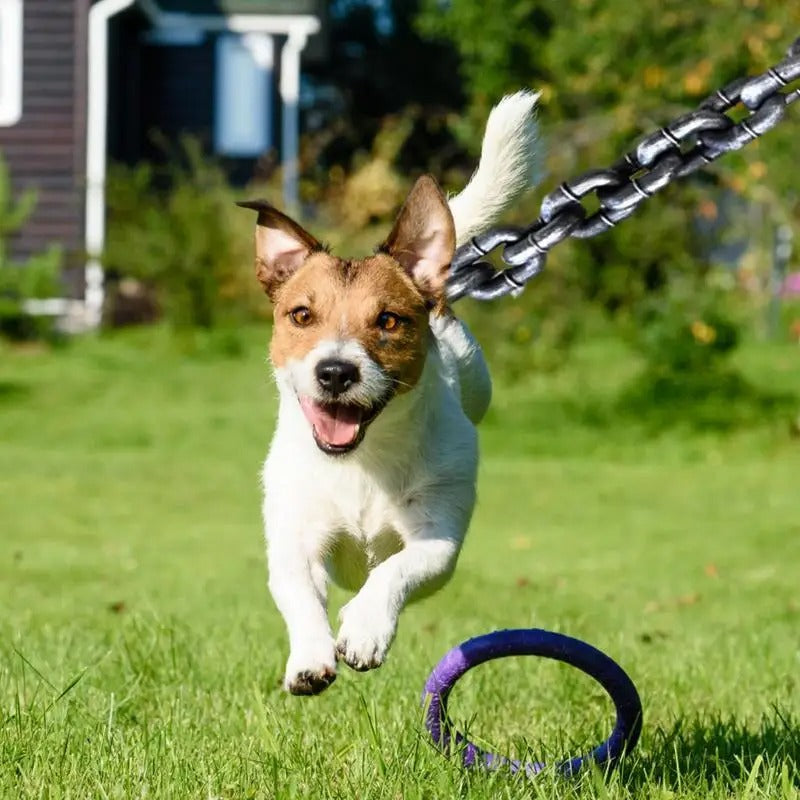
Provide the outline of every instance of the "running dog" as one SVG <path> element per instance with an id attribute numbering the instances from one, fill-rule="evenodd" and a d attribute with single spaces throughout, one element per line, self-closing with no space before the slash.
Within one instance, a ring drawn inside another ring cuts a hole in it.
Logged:
<path id="1" fill-rule="evenodd" d="M 448 201 L 432 177 L 420 176 L 411 190 L 388 236 L 371 257 L 344 258 L 331 254 L 311 233 L 263 200 L 240 204 L 258 212 L 255 237 L 257 277 L 275 307 L 270 356 L 280 397 L 277 427 L 263 469 L 265 523 L 270 591 L 287 627 L 290 649 L 283 686 L 293 694 L 318 694 L 335 680 L 338 659 L 359 671 L 381 666 L 396 633 L 399 613 L 407 602 L 430 594 L 446 583 L 454 569 L 475 506 L 478 447 L 476 427 L 490 404 L 491 380 L 478 344 L 446 305 L 445 283 L 456 245 L 485 230 L 533 183 L 537 165 L 536 94 L 521 92 L 504 98 L 489 115 L 478 168 L 463 192 Z M 333 634 L 327 614 L 327 587 L 330 580 L 357 593 L 340 611 L 338 634 Z"/>

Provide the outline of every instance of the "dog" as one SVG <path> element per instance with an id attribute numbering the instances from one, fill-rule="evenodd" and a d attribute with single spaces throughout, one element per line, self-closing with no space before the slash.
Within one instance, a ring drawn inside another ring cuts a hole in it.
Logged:
<path id="1" fill-rule="evenodd" d="M 360 672 L 378 667 L 385 661 L 404 605 L 438 590 L 452 575 L 475 505 L 478 456 L 477 426 L 488 408 L 492 384 L 481 350 L 464 323 L 446 305 L 445 284 L 456 245 L 485 230 L 534 182 L 537 165 L 536 93 L 524 91 L 504 98 L 489 115 L 478 168 L 463 191 L 448 201 L 432 176 L 421 176 L 413 186 L 387 238 L 369 258 L 337 258 L 299 224 L 263 200 L 239 204 L 256 212 L 256 275 L 275 308 L 270 356 L 279 393 L 279 417 L 263 470 L 263 505 L 270 591 L 287 627 L 290 644 L 283 688 L 296 695 L 319 694 L 335 680 L 338 659 Z M 340 611 L 338 634 L 334 637 L 327 614 L 327 586 L 331 580 L 356 594 Z"/>

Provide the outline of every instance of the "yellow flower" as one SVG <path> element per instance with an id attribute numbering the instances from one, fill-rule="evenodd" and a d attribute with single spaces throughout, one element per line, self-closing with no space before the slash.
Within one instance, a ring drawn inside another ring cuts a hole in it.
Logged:
<path id="1" fill-rule="evenodd" d="M 705 345 L 715 341 L 717 333 L 715 328 L 707 324 L 701 320 L 695 320 L 691 325 L 691 332 L 695 340 Z"/>
<path id="2" fill-rule="evenodd" d="M 647 88 L 656 89 L 664 83 L 666 76 L 664 69 L 657 65 L 651 65 L 646 67 L 643 74 L 644 82 Z"/>
<path id="3" fill-rule="evenodd" d="M 709 81 L 712 71 L 712 62 L 708 59 L 704 59 L 699 62 L 695 68 L 684 77 L 683 85 L 686 92 L 691 95 L 698 95 L 708 91 Z"/>

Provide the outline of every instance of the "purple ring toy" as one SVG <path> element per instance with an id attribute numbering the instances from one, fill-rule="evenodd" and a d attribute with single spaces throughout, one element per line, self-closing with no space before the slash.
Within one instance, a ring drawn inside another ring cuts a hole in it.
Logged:
<path id="1" fill-rule="evenodd" d="M 628 675 L 608 656 L 584 642 L 568 636 L 539 629 L 513 629 L 497 631 L 471 639 L 450 650 L 432 671 L 426 682 L 423 695 L 423 705 L 427 706 L 426 727 L 437 747 L 446 753 L 450 752 L 452 742 L 461 753 L 464 766 L 469 767 L 479 764 L 491 769 L 507 767 L 514 773 L 523 770 L 532 776 L 546 767 L 543 763 L 525 763 L 482 750 L 454 729 L 447 715 L 447 701 L 450 692 L 460 677 L 473 667 L 490 660 L 511 656 L 533 655 L 561 661 L 577 668 L 595 679 L 608 692 L 616 708 L 616 723 L 608 739 L 585 755 L 571 758 L 558 764 L 558 770 L 567 775 L 574 775 L 589 763 L 613 767 L 620 757 L 634 748 L 639 738 L 642 724 L 642 706 L 637 690 Z"/>

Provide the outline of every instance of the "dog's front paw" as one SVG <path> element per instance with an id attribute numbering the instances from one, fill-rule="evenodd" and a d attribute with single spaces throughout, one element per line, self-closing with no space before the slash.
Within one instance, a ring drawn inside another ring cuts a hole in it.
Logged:
<path id="1" fill-rule="evenodd" d="M 336 645 L 336 650 L 339 657 L 352 668 L 358 671 L 364 671 L 379 667 L 384 661 L 396 631 L 396 620 L 376 606 L 364 601 L 357 596 L 342 609 L 339 616 L 341 623 Z"/>
<path id="2" fill-rule="evenodd" d="M 289 692 L 295 695 L 313 695 L 318 694 L 325 690 L 336 678 L 336 660 L 333 642 L 329 638 L 327 642 L 310 643 L 306 646 L 293 648 L 287 663 L 284 681 L 284 688 Z"/>

